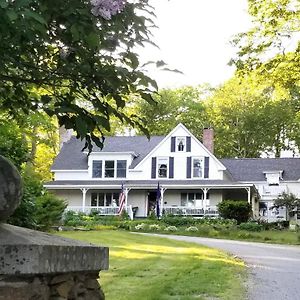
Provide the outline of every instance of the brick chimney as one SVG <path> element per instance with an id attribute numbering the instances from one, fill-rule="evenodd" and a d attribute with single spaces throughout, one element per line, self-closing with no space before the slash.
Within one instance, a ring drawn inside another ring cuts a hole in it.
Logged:
<path id="1" fill-rule="evenodd" d="M 214 152 L 214 132 L 213 128 L 204 128 L 203 131 L 202 142 L 205 147 L 212 153 Z"/>
<path id="2" fill-rule="evenodd" d="M 71 138 L 73 134 L 73 130 L 71 129 L 66 129 L 65 126 L 61 126 L 59 129 L 59 139 L 60 149 L 61 149 L 64 143 L 69 141 Z"/>

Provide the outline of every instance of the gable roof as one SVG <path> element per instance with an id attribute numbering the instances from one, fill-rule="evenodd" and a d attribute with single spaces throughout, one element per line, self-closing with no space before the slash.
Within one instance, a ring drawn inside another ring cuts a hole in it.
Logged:
<path id="1" fill-rule="evenodd" d="M 159 148 L 161 144 L 162 144 L 175 133 L 178 128 L 182 128 L 185 131 L 197 142 L 199 146 L 205 150 L 212 159 L 214 159 L 221 170 L 225 170 L 226 169 L 224 165 L 220 162 L 220 160 L 215 157 L 197 138 L 181 123 L 179 123 L 168 135 L 164 136 L 162 136 L 162 140 L 150 151 L 148 153 L 143 159 L 138 162 L 138 164 L 141 163 L 149 157 L 150 157 L 153 152 L 158 148 Z M 137 165 L 136 163 L 135 167 Z"/>
<path id="2" fill-rule="evenodd" d="M 113 153 L 124 152 L 133 152 L 138 156 L 134 159 L 130 168 L 134 168 L 149 152 L 165 138 L 164 136 L 152 136 L 149 141 L 148 138 L 144 136 L 115 136 L 113 137 L 106 137 L 105 140 L 103 149 L 101 149 L 97 146 L 93 145 L 92 153 L 109 152 Z M 86 170 L 88 166 L 88 159 L 87 154 L 81 151 L 85 143 L 73 136 L 68 142 L 64 143 L 62 148 L 60 152 L 56 158 L 52 166 L 52 170 Z"/>
<path id="3" fill-rule="evenodd" d="M 297 181 L 300 177 L 300 158 L 245 158 L 241 159 L 220 159 L 232 177 L 234 181 L 250 182 L 261 181 L 266 181 L 265 177 L 264 172 L 269 171 L 283 171 L 283 180 L 288 181 Z"/>

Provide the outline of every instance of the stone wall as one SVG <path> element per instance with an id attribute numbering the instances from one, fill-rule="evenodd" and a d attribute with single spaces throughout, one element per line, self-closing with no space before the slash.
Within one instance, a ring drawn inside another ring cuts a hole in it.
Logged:
<path id="1" fill-rule="evenodd" d="M 64 300 L 68 299 L 73 300 L 100 300 L 104 299 L 104 295 L 97 280 L 99 276 L 98 272 L 91 273 L 89 272 L 72 272 L 74 273 L 49 274 L 45 274 L 21 276 L 0 276 L 0 300 L 58 300 Z"/>

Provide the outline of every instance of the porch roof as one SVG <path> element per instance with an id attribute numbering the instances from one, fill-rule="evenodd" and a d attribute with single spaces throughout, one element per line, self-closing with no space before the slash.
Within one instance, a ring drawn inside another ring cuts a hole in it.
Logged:
<path id="1" fill-rule="evenodd" d="M 249 183 L 237 183 L 229 181 L 219 180 L 153 180 L 91 180 L 61 180 L 57 181 L 47 182 L 44 186 L 49 189 L 76 189 L 80 188 L 101 189 L 120 189 L 122 184 L 127 188 L 142 189 L 156 189 L 159 181 L 160 186 L 164 188 L 173 189 L 195 189 L 204 187 L 208 188 L 221 189 L 228 189 L 233 188 L 233 189 L 250 187 L 255 189 L 254 185 Z"/>

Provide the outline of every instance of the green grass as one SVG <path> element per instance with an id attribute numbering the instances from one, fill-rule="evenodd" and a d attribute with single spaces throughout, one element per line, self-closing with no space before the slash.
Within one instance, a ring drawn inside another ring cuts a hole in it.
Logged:
<path id="1" fill-rule="evenodd" d="M 91 231 L 87 232 L 64 232 L 59 234 L 67 237 L 87 241 L 101 245 L 110 246 L 110 269 L 100 273 L 102 287 L 108 300 L 176 300 L 203 299 L 244 299 L 244 290 L 243 281 L 245 277 L 245 265 L 240 261 L 235 259 L 220 251 L 190 243 L 179 242 L 157 237 L 139 235 L 124 231 Z"/>
<path id="2" fill-rule="evenodd" d="M 287 230 L 266 230 L 259 232 L 255 232 L 243 230 L 229 230 L 225 231 L 217 230 L 209 230 L 206 232 L 202 232 L 200 229 L 199 232 L 187 232 L 183 229 L 179 229 L 178 231 L 174 232 L 168 232 L 162 231 L 159 233 L 168 234 L 172 234 L 194 236 L 215 238 L 245 241 L 259 242 L 280 244 L 299 245 L 300 243 L 300 232 L 294 232 Z"/>

